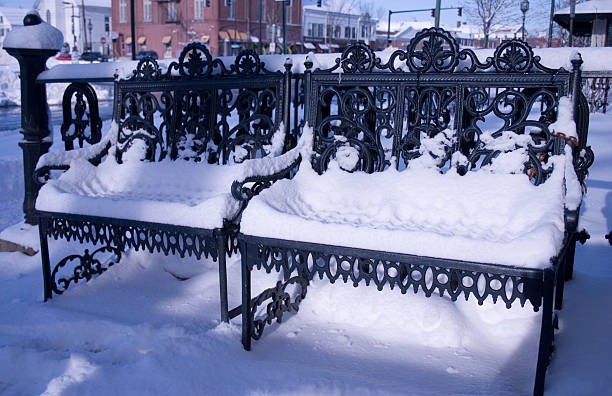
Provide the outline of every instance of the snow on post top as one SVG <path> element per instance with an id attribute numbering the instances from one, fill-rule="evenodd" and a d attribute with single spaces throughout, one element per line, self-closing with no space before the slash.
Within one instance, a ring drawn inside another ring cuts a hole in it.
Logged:
<path id="1" fill-rule="evenodd" d="M 63 44 L 63 35 L 60 30 L 43 21 L 36 10 L 30 10 L 23 19 L 24 26 L 16 26 L 7 34 L 3 44 L 3 48 L 39 49 L 60 50 Z"/>

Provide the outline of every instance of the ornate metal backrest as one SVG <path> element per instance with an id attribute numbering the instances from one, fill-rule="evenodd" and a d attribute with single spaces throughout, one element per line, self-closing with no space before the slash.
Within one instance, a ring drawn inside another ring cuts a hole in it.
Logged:
<path id="1" fill-rule="evenodd" d="M 115 119 L 119 126 L 119 133 L 116 153 L 119 162 L 125 151 L 137 141 L 145 142 L 147 153 L 146 158 L 153 161 L 168 157 L 222 164 L 267 155 L 273 134 L 283 125 L 286 133 L 289 129 L 290 64 L 285 64 L 285 72 L 273 72 L 268 70 L 255 52 L 251 50 L 243 50 L 236 57 L 234 62 L 228 69 L 220 59 L 213 59 L 203 43 L 194 42 L 187 45 L 181 53 L 177 62 L 172 62 L 164 73 L 155 59 L 143 58 L 129 79 L 115 81 Z"/>
<path id="2" fill-rule="evenodd" d="M 553 131 L 548 127 L 556 120 L 560 98 L 569 94 L 580 85 L 579 77 L 581 60 L 575 60 L 573 73 L 563 69 L 554 70 L 544 67 L 527 43 L 517 40 L 505 41 L 482 63 L 471 49 L 460 49 L 455 39 L 443 29 L 429 28 L 418 33 L 405 50 L 395 50 L 385 62 L 364 43 L 355 43 L 346 48 L 330 69 L 313 69 L 313 62 L 307 58 L 305 78 L 307 96 L 305 120 L 315 129 L 313 167 L 322 173 L 333 159 L 346 171 L 360 170 L 371 172 L 384 170 L 392 164 L 392 156 L 398 161 L 393 165 L 402 170 L 418 158 L 443 170 L 454 166 L 462 173 L 490 164 L 510 146 L 500 147 L 500 138 L 514 142 L 517 150 L 523 144 L 528 158 L 523 169 L 537 185 L 546 179 L 546 170 L 542 165 L 549 155 L 563 150 L 564 140 L 556 135 L 565 131 Z M 515 135 L 528 137 L 511 140 Z"/>

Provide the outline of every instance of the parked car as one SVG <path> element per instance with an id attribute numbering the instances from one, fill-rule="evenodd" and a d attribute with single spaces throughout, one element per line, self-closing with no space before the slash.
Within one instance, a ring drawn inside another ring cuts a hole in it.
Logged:
<path id="1" fill-rule="evenodd" d="M 158 54 L 155 52 L 157 51 L 149 50 L 145 50 L 137 52 L 136 57 L 137 61 L 138 60 L 142 59 L 147 56 L 151 57 L 156 60 L 159 59 Z"/>
<path id="2" fill-rule="evenodd" d="M 103 57 L 102 53 L 94 51 L 86 51 L 86 52 L 81 53 L 80 60 L 92 62 L 95 61 L 103 61 Z"/>

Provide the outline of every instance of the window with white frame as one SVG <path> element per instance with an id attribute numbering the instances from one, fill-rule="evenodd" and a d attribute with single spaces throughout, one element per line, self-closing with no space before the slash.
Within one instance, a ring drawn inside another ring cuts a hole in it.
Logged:
<path id="1" fill-rule="evenodd" d="M 120 23 L 124 23 L 127 22 L 127 0 L 119 0 L 119 21 Z"/>
<path id="2" fill-rule="evenodd" d="M 175 1 L 169 1 L 168 4 L 168 20 L 171 21 L 178 21 L 177 5 Z"/>
<path id="3" fill-rule="evenodd" d="M 197 19 L 204 19 L 204 12 L 205 0 L 194 0 L 194 18 Z"/>
<path id="4" fill-rule="evenodd" d="M 152 20 L 152 0 L 143 0 L 143 21 L 146 22 L 151 22 Z"/>

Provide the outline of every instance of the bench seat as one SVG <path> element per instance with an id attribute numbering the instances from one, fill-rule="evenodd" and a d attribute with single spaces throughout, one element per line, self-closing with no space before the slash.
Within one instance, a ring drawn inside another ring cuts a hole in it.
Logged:
<path id="1" fill-rule="evenodd" d="M 281 180 L 252 199 L 242 216 L 241 232 L 246 235 L 359 248 L 399 253 L 540 269 L 551 266 L 551 258 L 557 255 L 564 241 L 564 185 L 566 156 L 560 155 L 552 159 L 554 170 L 548 182 L 535 187 L 524 174 L 504 174 L 488 172 L 484 169 L 461 176 L 452 170 L 443 174 L 436 170 L 418 168 L 398 171 L 392 167 L 386 171 L 370 174 L 363 172 L 347 173 L 331 163 L 327 171 L 321 175 L 317 174 L 306 160 L 302 162 L 294 179 Z"/>
<path id="2" fill-rule="evenodd" d="M 222 228 L 225 219 L 233 219 L 240 209 L 238 202 L 232 198 L 230 190 L 233 180 L 239 178 L 247 164 L 238 164 L 222 166 L 200 163 L 177 161 L 150 162 L 129 160 L 119 165 L 114 158 L 110 157 L 97 166 L 83 159 L 74 160 L 69 169 L 58 178 L 47 182 L 41 189 L 36 204 L 36 209 L 40 211 L 106 217 L 209 229 Z"/>

